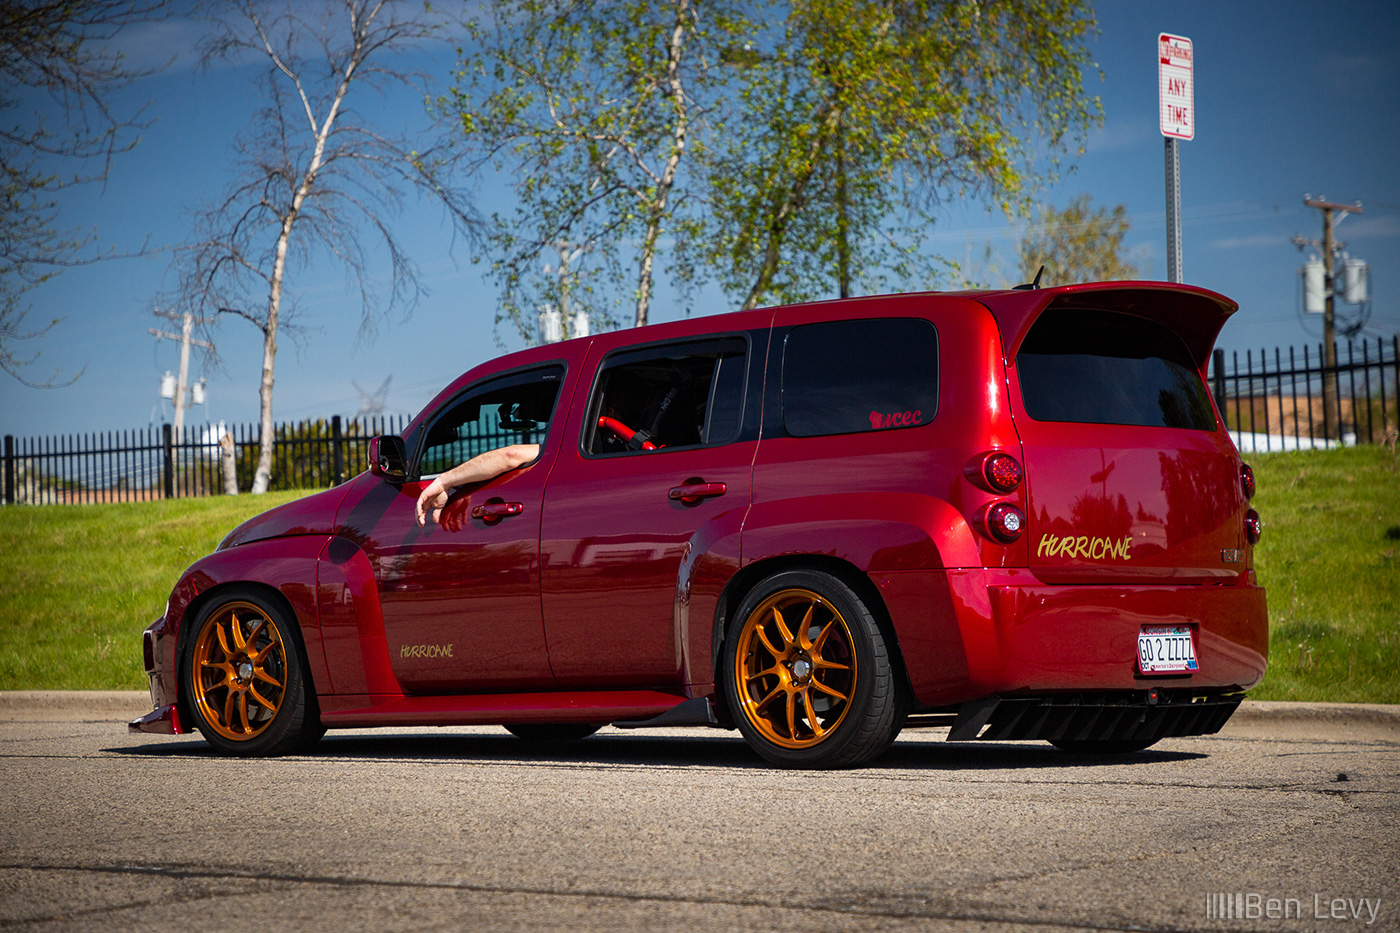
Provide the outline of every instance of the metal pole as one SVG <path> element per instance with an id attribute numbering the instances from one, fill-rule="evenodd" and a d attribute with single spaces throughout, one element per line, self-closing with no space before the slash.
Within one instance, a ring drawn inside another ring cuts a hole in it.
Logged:
<path id="1" fill-rule="evenodd" d="M 7 506 L 15 503 L 15 475 L 14 436 L 6 435 L 4 439 L 4 501 Z"/>
<path id="2" fill-rule="evenodd" d="M 174 460 L 172 426 L 168 423 L 162 425 L 162 438 L 164 467 L 163 472 L 164 498 L 174 498 L 175 494 L 174 481 Z"/>
<path id="3" fill-rule="evenodd" d="M 339 485 L 344 481 L 344 465 L 342 420 L 340 415 L 333 415 L 332 422 L 333 466 L 332 486 Z"/>
<path id="4" fill-rule="evenodd" d="M 1165 140 L 1166 223 L 1167 227 L 1167 281 L 1175 283 L 1183 283 L 1182 268 L 1182 248 L 1180 182 L 1180 166 L 1178 142 L 1176 138 L 1168 136 Z"/>

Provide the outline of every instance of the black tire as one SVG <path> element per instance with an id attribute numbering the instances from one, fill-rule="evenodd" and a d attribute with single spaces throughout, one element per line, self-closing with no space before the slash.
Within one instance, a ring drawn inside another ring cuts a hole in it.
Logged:
<path id="1" fill-rule="evenodd" d="M 601 729 L 602 725 L 579 723 L 516 723 L 503 726 L 508 732 L 523 740 L 542 743 L 552 743 L 576 741 L 589 737 Z"/>
<path id="2" fill-rule="evenodd" d="M 1055 747 L 1072 754 L 1089 755 L 1110 755 L 1135 753 L 1156 744 L 1159 739 L 1146 739 L 1144 740 L 1050 740 Z"/>
<path id="3" fill-rule="evenodd" d="M 181 636 L 180 687 L 195 725 L 208 743 L 222 754 L 244 757 L 266 757 L 293 753 L 314 745 L 324 732 L 313 697 L 308 697 L 308 677 L 298 630 L 283 608 L 254 587 L 237 586 L 222 591 L 199 611 Z"/>
<path id="4" fill-rule="evenodd" d="M 901 680 L 884 637 L 870 609 L 849 585 L 824 571 L 791 570 L 768 577 L 745 596 L 730 625 L 722 651 L 721 677 L 730 714 L 749 745 L 768 762 L 787 768 L 816 769 L 850 767 L 869 761 L 888 749 L 902 727 L 904 705 Z"/>

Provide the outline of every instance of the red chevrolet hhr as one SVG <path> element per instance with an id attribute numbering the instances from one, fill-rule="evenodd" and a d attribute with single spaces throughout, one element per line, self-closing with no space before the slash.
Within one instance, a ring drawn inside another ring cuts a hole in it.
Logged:
<path id="1" fill-rule="evenodd" d="M 1212 344 L 1236 303 L 1203 289 L 1141 281 L 1037 289 L 868 297 L 711 316 L 534 347 L 476 367 L 444 389 L 397 437 L 375 438 L 366 474 L 247 521 L 183 575 L 143 643 L 155 709 L 131 728 L 176 734 L 195 728 L 221 753 L 266 756 L 306 748 L 328 728 L 496 723 L 534 742 L 584 738 L 604 725 L 736 727 L 758 754 L 777 765 L 813 768 L 859 765 L 884 752 L 904 726 L 947 726 L 950 740 L 1043 739 L 1074 752 L 1132 752 L 1164 738 L 1216 732 L 1266 670 L 1267 617 L 1251 554 L 1260 529 L 1250 468 L 1241 462 L 1203 379 Z M 483 451 L 513 443 L 539 444 L 537 460 L 485 483 L 456 490 L 440 524 L 417 525 L 414 504 L 431 478 Z"/>

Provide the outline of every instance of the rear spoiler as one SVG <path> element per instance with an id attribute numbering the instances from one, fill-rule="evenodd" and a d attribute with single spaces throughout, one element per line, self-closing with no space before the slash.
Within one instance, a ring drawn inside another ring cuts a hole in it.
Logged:
<path id="1" fill-rule="evenodd" d="M 1112 311 L 1134 315 L 1160 323 L 1181 337 L 1197 367 L 1204 369 L 1219 333 L 1230 316 L 1238 310 L 1238 304 L 1225 296 L 1199 287 L 1158 282 L 1125 281 L 1092 283 L 1032 290 L 1017 290 L 969 295 L 989 309 L 999 324 L 1005 357 L 1012 359 L 1035 320 L 1046 310 L 1064 308 Z"/>

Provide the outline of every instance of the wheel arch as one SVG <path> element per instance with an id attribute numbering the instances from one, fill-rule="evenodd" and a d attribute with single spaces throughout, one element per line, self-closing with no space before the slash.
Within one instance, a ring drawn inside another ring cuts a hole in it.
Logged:
<path id="1" fill-rule="evenodd" d="M 251 543 L 213 554 L 188 568 L 175 589 L 175 595 L 189 595 L 179 610 L 175 631 L 173 683 L 179 712 L 183 718 L 191 712 L 181 678 L 193 621 L 210 603 L 236 588 L 248 588 L 266 599 L 284 613 L 301 656 L 308 703 L 315 706 L 318 692 L 330 689 L 331 681 L 321 642 L 316 595 L 316 562 L 328 539 L 322 536 L 300 536 Z"/>
<path id="2" fill-rule="evenodd" d="M 195 722 L 187 691 L 182 688 L 181 672 L 192 646 L 193 629 L 191 624 L 207 606 L 232 591 L 250 591 L 270 602 L 290 620 L 288 636 L 294 640 L 302 663 L 302 673 L 306 683 L 306 701 L 312 712 L 319 717 L 319 710 L 316 672 L 303 633 L 303 624 L 293 604 L 281 590 L 265 582 L 254 580 L 227 580 L 200 592 L 186 607 L 176 634 L 176 697 L 182 722 Z"/>
<path id="3" fill-rule="evenodd" d="M 713 622 L 710 658 L 710 677 L 715 683 L 715 707 L 720 720 L 727 724 L 733 723 L 732 712 L 728 709 L 724 690 L 720 688 L 720 659 L 731 622 L 741 603 L 752 589 L 771 576 L 790 570 L 811 570 L 827 573 L 851 588 L 869 609 L 890 649 L 892 662 L 906 696 L 913 697 L 911 684 L 896 630 L 885 602 L 871 579 L 859 567 L 844 559 L 824 554 L 784 554 L 756 561 L 744 567 L 729 580 L 719 598 Z"/>

